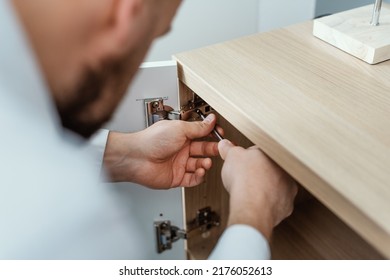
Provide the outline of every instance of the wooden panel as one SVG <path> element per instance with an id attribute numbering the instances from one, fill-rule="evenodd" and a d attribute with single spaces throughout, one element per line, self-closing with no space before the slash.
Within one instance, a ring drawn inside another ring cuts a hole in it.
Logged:
<path id="1" fill-rule="evenodd" d="M 213 161 L 213 168 L 207 173 L 205 182 L 199 186 L 192 188 L 183 188 L 183 205 L 186 228 L 188 230 L 192 222 L 196 217 L 197 211 L 202 208 L 211 206 L 212 210 L 216 212 L 220 216 L 221 220 L 220 226 L 211 230 L 210 232 L 202 234 L 200 233 L 191 234 L 186 243 L 186 248 L 189 259 L 207 259 L 212 250 L 215 246 L 220 236 L 226 227 L 229 210 L 229 196 L 222 184 L 221 177 L 222 160 L 216 157 Z M 218 124 L 224 128 L 225 136 L 232 140 L 239 145 L 246 147 L 253 145 L 247 138 L 240 133 L 228 122 L 216 113 L 218 118 Z M 185 105 L 192 97 L 193 92 L 182 83 L 179 83 L 179 101 L 181 106 Z"/>
<path id="2" fill-rule="evenodd" d="M 273 259 L 383 259 L 381 255 L 359 236 L 306 191 L 301 189 L 297 198 L 294 214 L 276 228 L 272 238 L 271 249 Z M 215 245 L 226 226 L 226 221 L 229 213 L 228 204 L 229 196 L 223 187 L 220 176 L 222 161 L 214 158 L 214 166 L 207 176 L 205 183 L 197 187 L 184 189 L 184 205 L 186 221 L 185 225 L 190 226 L 199 209 L 209 206 L 219 214 L 222 220 L 220 226 L 205 234 L 197 233 L 189 235 L 186 246 L 187 254 L 189 259 L 206 259 Z M 242 147 L 249 147 L 253 145 L 247 138 L 222 117 L 218 115 L 218 124 L 225 129 L 226 137 Z M 185 105 L 192 96 L 192 91 L 181 83 L 181 105 Z"/>
<path id="3" fill-rule="evenodd" d="M 384 6 L 381 12 L 380 25 L 376 26 L 372 26 L 370 22 L 373 9 L 372 5 L 362 7 L 314 20 L 313 34 L 317 37 L 334 46 L 371 64 L 378 63 L 390 59 L 390 8 Z"/>
<path id="4" fill-rule="evenodd" d="M 258 34 L 177 55 L 179 70 L 179 79 L 193 90 L 286 170 L 328 208 L 389 259 L 390 256 L 390 116 L 390 61 L 373 66 L 351 56 L 312 36 L 312 21 L 301 24 L 267 33 Z"/>
<path id="5" fill-rule="evenodd" d="M 275 229 L 271 243 L 272 259 L 293 260 L 377 260 L 384 258 L 377 251 L 332 213 L 316 199 L 312 198 L 296 205 L 293 215 L 287 219 Z"/>

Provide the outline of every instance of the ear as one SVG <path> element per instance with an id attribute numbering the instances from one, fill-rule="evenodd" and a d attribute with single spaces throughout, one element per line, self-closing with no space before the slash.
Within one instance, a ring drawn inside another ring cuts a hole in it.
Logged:
<path id="1" fill-rule="evenodd" d="M 148 39 L 143 37 L 148 34 L 147 26 L 151 25 L 147 21 L 147 8 L 144 0 L 109 0 L 109 8 L 106 15 L 104 16 L 103 23 L 96 32 L 96 36 L 93 36 L 87 50 L 90 55 L 96 59 L 111 57 L 119 57 L 127 52 L 135 45 L 143 40 L 147 40 Z"/>

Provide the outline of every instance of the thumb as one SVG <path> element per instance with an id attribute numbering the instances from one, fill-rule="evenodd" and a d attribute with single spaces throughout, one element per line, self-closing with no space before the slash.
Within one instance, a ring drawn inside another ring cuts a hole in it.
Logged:
<path id="1" fill-rule="evenodd" d="M 218 144 L 218 148 L 220 155 L 224 161 L 228 153 L 231 148 L 235 147 L 229 140 L 223 139 L 225 140 L 221 140 Z"/>
<path id="2" fill-rule="evenodd" d="M 187 122 L 186 125 L 186 136 L 190 139 L 195 139 L 204 137 L 210 134 L 211 132 L 214 128 L 216 124 L 216 116 L 213 114 L 209 114 L 203 121 L 195 122 Z"/>

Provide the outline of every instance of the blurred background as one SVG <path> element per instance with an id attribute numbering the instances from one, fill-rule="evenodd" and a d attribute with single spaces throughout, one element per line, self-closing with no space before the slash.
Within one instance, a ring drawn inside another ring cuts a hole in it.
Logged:
<path id="1" fill-rule="evenodd" d="M 321 15 L 334 13 L 369 4 L 373 4 L 375 0 L 211 0 L 184 0 L 182 5 L 175 19 L 172 30 L 168 35 L 160 39 L 155 43 L 146 60 L 148 62 L 153 61 L 170 60 L 172 54 L 220 42 L 251 34 L 258 32 L 262 32 L 304 21 Z M 390 0 L 385 0 L 385 2 L 390 2 Z M 367 19 L 370 20 L 370 14 Z"/>

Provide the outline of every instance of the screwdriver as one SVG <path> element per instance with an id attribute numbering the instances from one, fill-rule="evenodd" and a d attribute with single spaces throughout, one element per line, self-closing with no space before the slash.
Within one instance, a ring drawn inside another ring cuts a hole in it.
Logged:
<path id="1" fill-rule="evenodd" d="M 214 128 L 212 132 L 214 135 L 218 140 L 219 141 L 223 140 L 224 139 L 216 129 Z M 200 116 L 203 121 L 206 117 L 205 116 L 200 109 L 197 109 L 195 112 Z"/>

